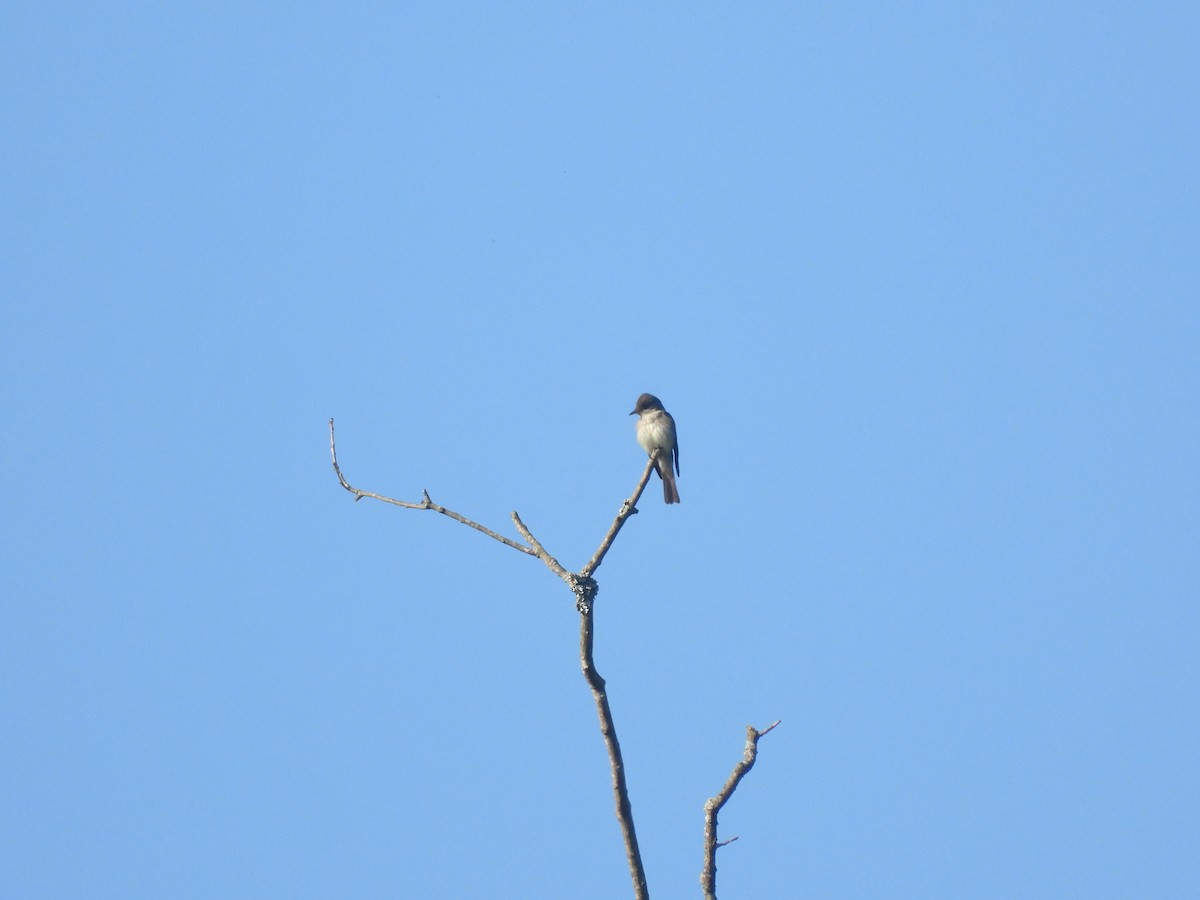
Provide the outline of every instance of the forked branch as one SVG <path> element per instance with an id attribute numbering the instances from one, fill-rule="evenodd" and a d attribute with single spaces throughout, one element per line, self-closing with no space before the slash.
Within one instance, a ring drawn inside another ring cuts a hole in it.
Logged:
<path id="1" fill-rule="evenodd" d="M 594 600 L 599 586 L 593 576 L 627 519 L 637 512 L 636 506 L 649 480 L 658 452 L 651 456 L 632 496 L 624 501 L 616 517 L 592 558 L 577 574 L 569 571 L 551 555 L 515 512 L 511 514 L 515 527 L 527 543 L 523 545 L 459 514 L 433 503 L 427 491 L 423 491 L 423 500 L 414 504 L 352 487 L 343 476 L 337 461 L 333 418 L 329 422 L 331 460 L 339 483 L 358 500 L 367 497 L 409 509 L 433 510 L 471 527 L 520 552 L 537 557 L 572 589 L 580 616 L 580 657 L 582 671 L 594 698 L 611 767 L 616 812 L 625 846 L 635 897 L 639 900 L 648 900 L 648 890 L 629 799 L 622 755 L 603 679 L 594 666 Z"/>
<path id="2" fill-rule="evenodd" d="M 757 746 L 759 738 L 768 733 L 781 723 L 779 719 L 760 732 L 751 726 L 747 726 L 747 737 L 743 759 L 736 764 L 731 775 L 720 792 L 705 803 L 704 848 L 704 864 L 700 879 L 706 900 L 716 900 L 715 884 L 716 878 L 716 849 L 737 840 L 736 836 L 725 841 L 717 842 L 717 819 L 719 811 L 728 801 L 742 779 L 754 765 L 757 755 Z"/>

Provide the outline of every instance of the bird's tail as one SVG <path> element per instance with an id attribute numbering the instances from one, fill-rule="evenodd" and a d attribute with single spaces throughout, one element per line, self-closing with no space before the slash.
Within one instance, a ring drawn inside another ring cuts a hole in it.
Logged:
<path id="1" fill-rule="evenodd" d="M 677 489 L 673 471 L 668 467 L 664 472 L 660 472 L 662 477 L 664 492 L 664 500 L 666 504 L 680 503 L 680 498 Z"/>

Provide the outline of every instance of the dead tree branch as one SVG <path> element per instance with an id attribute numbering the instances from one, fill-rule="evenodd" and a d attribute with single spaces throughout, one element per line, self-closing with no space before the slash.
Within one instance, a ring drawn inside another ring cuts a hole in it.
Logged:
<path id="1" fill-rule="evenodd" d="M 581 612 L 580 645 L 581 666 L 594 698 L 600 723 L 600 727 L 610 761 L 616 810 L 626 848 L 627 860 L 633 882 L 635 897 L 639 900 L 649 900 L 648 887 L 636 835 L 626 781 L 624 764 L 606 691 L 605 682 L 595 667 L 593 656 L 594 626 L 594 605 L 591 600 L 596 590 L 596 582 L 589 578 L 590 595 L 577 602 Z"/>
<path id="2" fill-rule="evenodd" d="M 426 490 L 422 491 L 423 499 L 416 503 L 403 501 L 372 492 L 361 490 L 350 485 L 342 473 L 337 459 L 334 428 L 334 421 L 331 417 L 329 421 L 330 449 L 333 468 L 342 487 L 354 495 L 356 502 L 365 497 L 409 509 L 432 510 L 479 531 L 512 548 L 529 555 L 537 555 L 531 547 L 524 546 L 491 530 L 484 526 L 453 511 L 434 503 Z"/>
<path id="3" fill-rule="evenodd" d="M 647 485 L 660 451 L 656 449 L 651 456 L 642 476 L 631 497 L 625 501 L 596 552 L 586 565 L 582 568 L 580 573 L 582 577 L 590 577 L 600 565 L 619 532 L 628 518 L 637 513 L 636 505 Z"/>
<path id="4" fill-rule="evenodd" d="M 594 640 L 594 600 L 599 587 L 593 576 L 627 519 L 637 513 L 636 505 L 648 483 L 658 452 L 652 455 L 631 497 L 624 501 L 616 517 L 591 560 L 577 574 L 567 570 L 537 539 L 515 511 L 511 515 L 515 527 L 528 544 L 520 544 L 452 511 L 433 503 L 425 490 L 421 502 L 410 503 L 352 487 L 343 476 L 337 461 L 333 418 L 329 422 L 332 465 L 341 486 L 354 495 L 356 501 L 366 497 L 410 509 L 433 510 L 471 527 L 516 550 L 537 557 L 574 592 L 580 617 L 580 657 L 582 671 L 594 698 L 611 767 L 616 812 L 626 850 L 636 900 L 648 900 L 649 894 L 629 800 L 623 759 L 603 679 L 596 670 L 593 656 Z"/>
<path id="5" fill-rule="evenodd" d="M 757 746 L 759 738 L 768 733 L 781 723 L 777 720 L 761 732 L 751 726 L 747 726 L 747 737 L 743 759 L 736 764 L 730 777 L 717 795 L 706 802 L 704 806 L 705 817 L 704 836 L 704 864 L 700 879 L 706 900 L 716 900 L 715 884 L 716 878 L 716 849 L 737 840 L 737 836 L 721 842 L 717 842 L 717 814 L 730 798 L 743 778 L 754 765 L 757 755 Z"/>

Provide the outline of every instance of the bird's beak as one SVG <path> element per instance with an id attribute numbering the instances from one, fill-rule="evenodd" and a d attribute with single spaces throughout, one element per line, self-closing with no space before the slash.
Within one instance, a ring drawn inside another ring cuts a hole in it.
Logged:
<path id="1" fill-rule="evenodd" d="M 629 415 L 633 415 L 637 413 L 637 411 L 636 410 L 629 412 Z"/>

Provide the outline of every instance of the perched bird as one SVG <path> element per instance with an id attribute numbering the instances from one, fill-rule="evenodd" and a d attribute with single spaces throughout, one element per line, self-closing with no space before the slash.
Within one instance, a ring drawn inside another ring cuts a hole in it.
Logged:
<path id="1" fill-rule="evenodd" d="M 679 471 L 677 434 L 674 419 L 664 408 L 660 400 L 652 394 L 644 393 L 636 401 L 635 408 L 630 414 L 639 416 L 636 426 L 637 440 L 649 455 L 656 449 L 661 451 L 656 461 L 656 468 L 663 482 L 665 504 L 680 503 L 675 478 Z"/>

